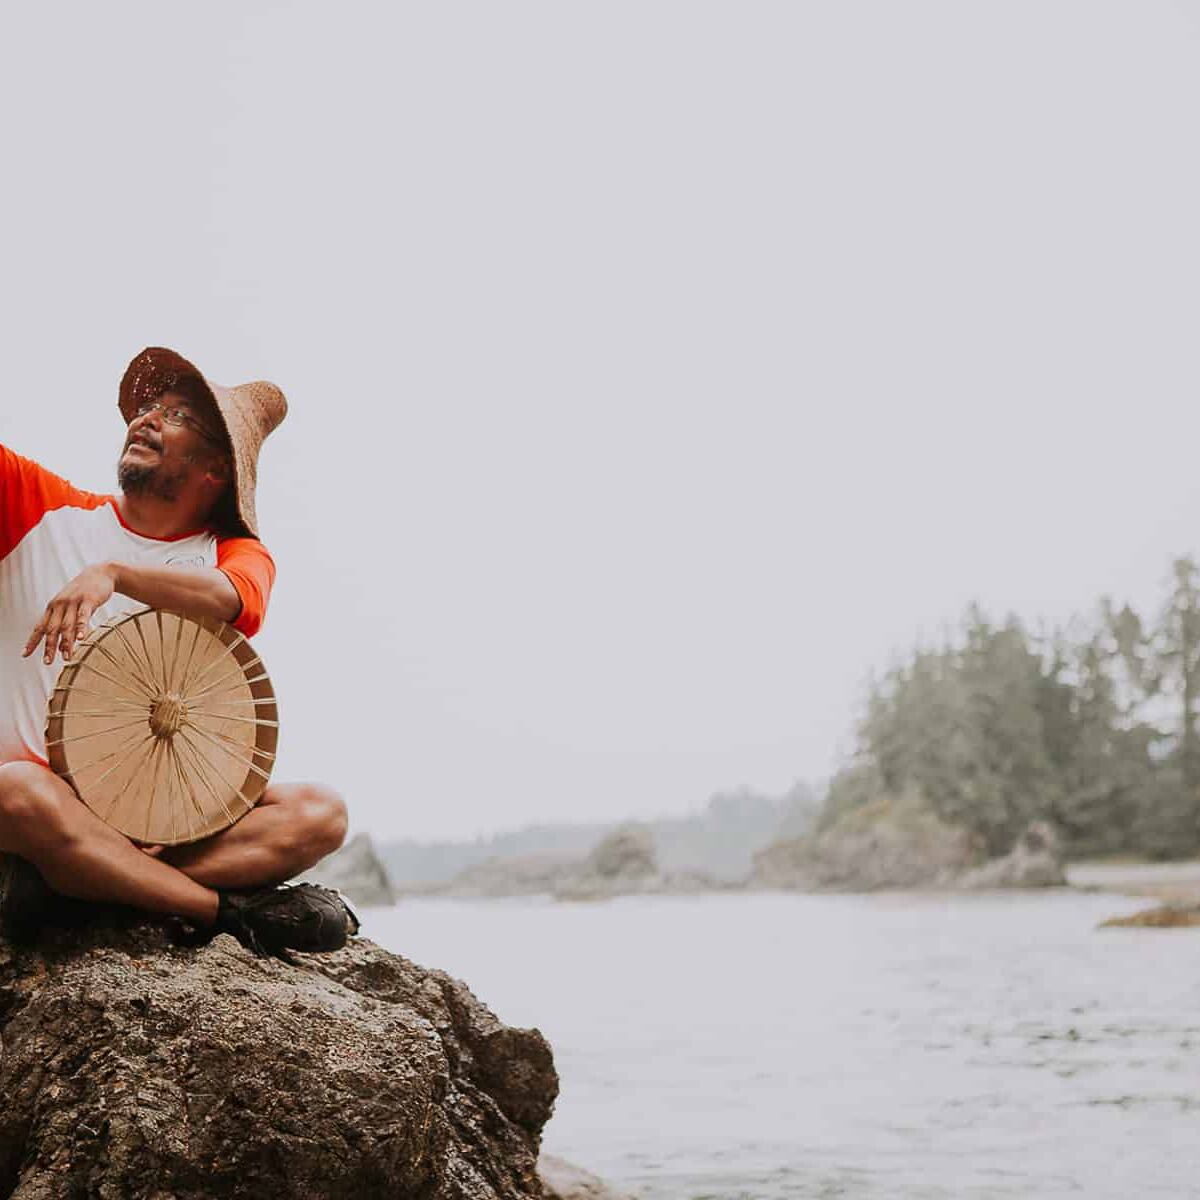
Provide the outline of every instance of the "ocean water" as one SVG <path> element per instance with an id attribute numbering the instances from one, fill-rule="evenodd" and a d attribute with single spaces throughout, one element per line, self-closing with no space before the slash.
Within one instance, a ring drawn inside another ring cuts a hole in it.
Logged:
<path id="1" fill-rule="evenodd" d="M 1064 890 L 1038 894 L 821 896 L 775 894 L 642 898 L 576 906 L 544 900 L 484 901 L 414 900 L 365 913 L 364 933 L 388 948 L 462 978 L 504 1021 L 541 1029 L 553 1045 L 563 1088 L 543 1145 L 639 1197 L 678 1200 L 796 1197 L 947 1200 L 997 1198 L 1200 1196 L 1200 930 L 1097 930 L 1100 920 L 1146 907 L 1146 901 Z"/>

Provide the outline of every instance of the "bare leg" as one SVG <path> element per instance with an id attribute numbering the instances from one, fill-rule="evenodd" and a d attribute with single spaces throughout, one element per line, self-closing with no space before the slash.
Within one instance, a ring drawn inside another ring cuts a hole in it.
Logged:
<path id="1" fill-rule="evenodd" d="M 141 852 L 133 843 L 99 819 L 78 800 L 71 788 L 48 769 L 35 763 L 15 762 L 0 765 L 0 851 L 14 853 L 34 864 L 50 886 L 61 894 L 81 899 L 129 905 L 149 911 L 175 914 L 201 925 L 211 925 L 217 917 L 218 894 L 167 863 Z"/>
<path id="2" fill-rule="evenodd" d="M 14 853 L 34 864 L 52 888 L 64 895 L 177 915 L 203 926 L 214 923 L 219 903 L 215 887 L 253 887 L 279 882 L 314 864 L 342 844 L 346 829 L 346 808 L 338 794 L 317 785 L 283 784 L 269 787 L 255 808 L 231 828 L 202 841 L 149 854 L 95 816 L 53 772 L 35 763 L 19 762 L 0 765 L 0 851 Z"/>
<path id="3" fill-rule="evenodd" d="M 207 887 L 244 888 L 281 882 L 309 868 L 343 843 L 347 826 L 346 806 L 338 794 L 325 786 L 310 784 L 278 784 L 269 786 L 256 806 L 233 826 L 199 842 L 162 849 L 159 858 Z"/>

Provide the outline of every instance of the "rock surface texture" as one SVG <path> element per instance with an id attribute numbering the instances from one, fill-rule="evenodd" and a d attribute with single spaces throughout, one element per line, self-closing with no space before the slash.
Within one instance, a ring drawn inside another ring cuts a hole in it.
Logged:
<path id="1" fill-rule="evenodd" d="M 383 906 L 395 904 L 396 895 L 385 866 L 378 854 L 369 834 L 360 833 L 299 878 L 341 890 L 352 904 L 363 906 Z"/>
<path id="2" fill-rule="evenodd" d="M 95 1197 L 105 1200 L 211 1200 L 216 1197 L 486 1200 L 542 1196 L 536 1163 L 541 1132 L 559 1089 L 550 1049 L 540 1032 L 506 1027 L 458 981 L 358 940 L 336 955 L 296 956 L 294 964 L 255 958 L 225 934 L 199 949 L 173 947 L 157 925 L 130 923 L 54 932 L 38 948 L 17 950 L 0 941 L 0 1195 L 20 1200 Z"/>

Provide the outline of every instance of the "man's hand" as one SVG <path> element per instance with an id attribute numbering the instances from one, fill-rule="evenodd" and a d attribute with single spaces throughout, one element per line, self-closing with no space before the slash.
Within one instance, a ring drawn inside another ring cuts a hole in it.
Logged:
<path id="1" fill-rule="evenodd" d="M 67 584 L 49 603 L 42 618 L 34 629 L 23 651 L 23 657 L 30 656 L 40 641 L 45 640 L 44 663 L 51 664 L 57 651 L 61 651 L 64 661 L 70 658 L 77 640 L 86 636 L 92 613 L 111 598 L 115 590 L 116 570 L 114 564 L 96 564 L 88 567 Z"/>

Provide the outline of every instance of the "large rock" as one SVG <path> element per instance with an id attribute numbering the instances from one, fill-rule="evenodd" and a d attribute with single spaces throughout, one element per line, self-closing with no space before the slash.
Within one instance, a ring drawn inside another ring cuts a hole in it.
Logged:
<path id="1" fill-rule="evenodd" d="M 1046 821 L 1035 821 L 1026 830 L 1007 855 L 994 859 L 967 871 L 956 881 L 956 885 L 965 889 L 1020 888 L 1066 886 L 1067 880 L 1061 842 L 1054 828 Z"/>
<path id="2" fill-rule="evenodd" d="M 370 835 L 366 833 L 360 833 L 301 877 L 336 888 L 345 894 L 352 904 L 363 906 L 381 906 L 395 904 L 396 896 L 385 866 L 376 851 Z"/>
<path id="3" fill-rule="evenodd" d="M 643 825 L 629 823 L 603 838 L 579 865 L 577 870 L 563 877 L 554 888 L 554 896 L 564 900 L 602 900 L 630 894 L 656 893 L 673 890 L 671 881 L 660 875 L 653 832 Z"/>
<path id="4" fill-rule="evenodd" d="M 947 824 L 915 797 L 909 796 L 896 799 L 885 798 L 845 813 L 832 827 L 805 837 L 776 842 L 756 855 L 752 882 L 759 887 L 807 890 L 869 890 L 947 885 L 979 860 L 982 852 L 981 840 L 969 831 Z"/>
<path id="5" fill-rule="evenodd" d="M 605 900 L 628 895 L 696 894 L 714 891 L 740 890 L 743 884 L 720 881 L 700 870 L 660 871 L 654 833 L 645 825 L 629 824 L 621 827 L 601 840 L 575 870 L 564 876 L 554 888 L 554 896 L 560 900 L 581 901 Z"/>
<path id="6" fill-rule="evenodd" d="M 582 865 L 582 873 L 605 879 L 632 881 L 652 878 L 658 874 L 658 863 L 653 833 L 645 825 L 629 824 L 621 827 L 601 840 L 588 855 Z"/>
<path id="7" fill-rule="evenodd" d="M 540 1032 L 505 1027 L 462 983 L 358 940 L 336 955 L 296 956 L 296 965 L 253 957 L 225 934 L 199 950 L 172 947 L 158 925 L 135 923 L 56 933 L 40 949 L 17 951 L 0 942 L 0 1195 L 22 1200 L 85 1196 L 108 1200 L 172 1200 L 411 1197 L 427 1200 L 512 1200 L 543 1195 L 536 1171 L 540 1131 L 551 1113 L 558 1086 L 550 1049 Z"/>

